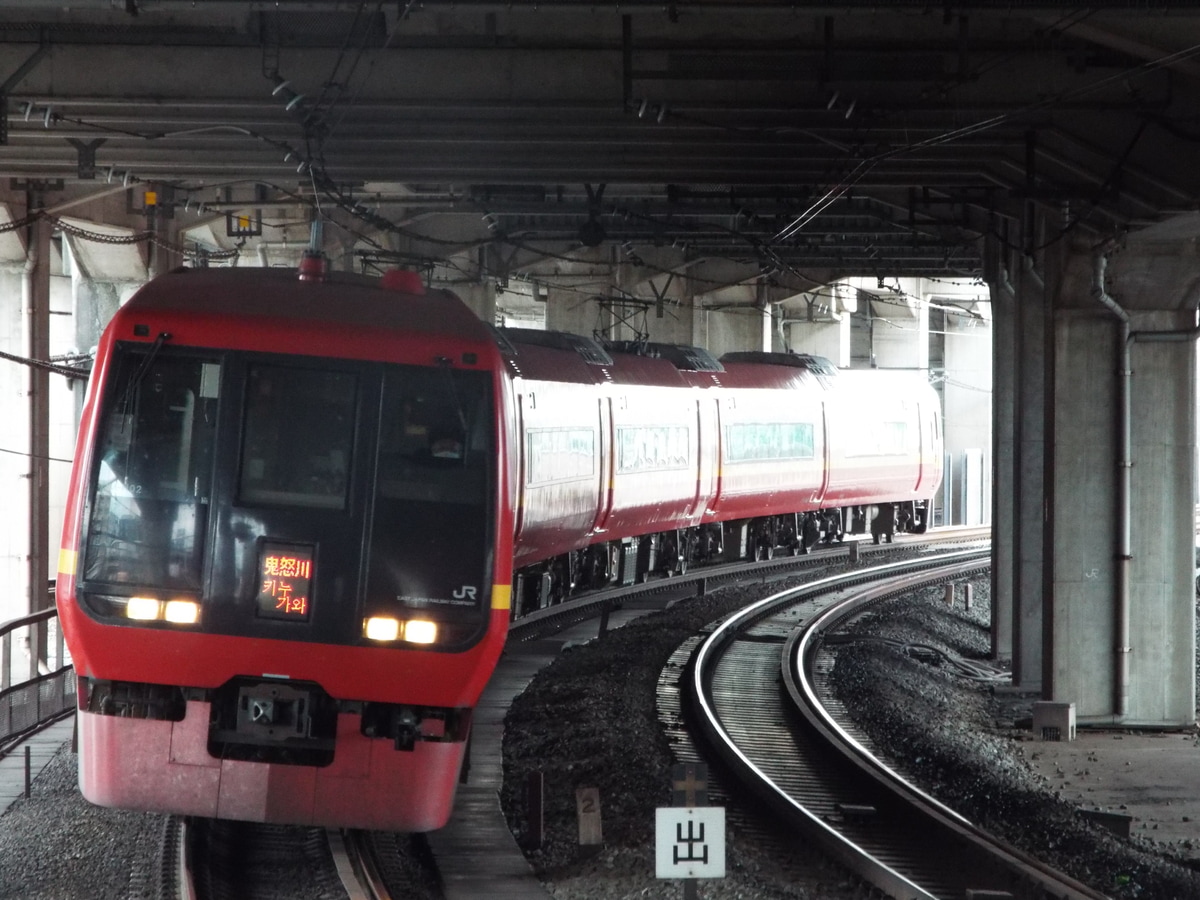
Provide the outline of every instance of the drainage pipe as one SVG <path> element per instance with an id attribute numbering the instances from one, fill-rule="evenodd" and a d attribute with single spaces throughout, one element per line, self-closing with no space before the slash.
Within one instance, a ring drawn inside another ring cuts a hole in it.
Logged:
<path id="1" fill-rule="evenodd" d="M 1119 721 L 1128 715 L 1130 679 L 1130 621 L 1131 617 L 1130 576 L 1132 557 L 1132 414 L 1131 407 L 1132 385 L 1132 345 L 1136 342 L 1187 342 L 1200 338 L 1200 327 L 1173 331 L 1134 332 L 1131 327 L 1131 317 L 1105 289 L 1105 277 L 1109 255 L 1117 246 L 1111 241 L 1098 246 L 1094 252 L 1092 295 L 1115 315 L 1121 325 L 1117 349 L 1119 456 L 1118 460 L 1116 561 L 1117 569 L 1115 605 L 1114 684 L 1113 700 L 1115 720 Z"/>
<path id="2" fill-rule="evenodd" d="M 1132 466 L 1131 411 L 1131 359 L 1132 333 L 1130 316 L 1106 291 L 1104 282 L 1108 257 L 1116 245 L 1110 243 L 1100 246 L 1094 254 L 1093 296 L 1116 316 L 1120 324 L 1117 353 L 1119 449 L 1118 456 L 1116 563 L 1117 567 L 1115 606 L 1114 684 L 1113 705 L 1115 718 L 1123 719 L 1128 711 L 1130 656 L 1130 572 L 1132 556 L 1131 549 L 1131 470 Z"/>

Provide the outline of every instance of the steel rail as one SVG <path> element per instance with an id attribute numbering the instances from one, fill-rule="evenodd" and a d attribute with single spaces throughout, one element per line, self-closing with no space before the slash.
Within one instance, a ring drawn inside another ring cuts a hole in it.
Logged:
<path id="1" fill-rule="evenodd" d="M 376 863 L 373 849 L 365 832 L 356 829 L 329 830 L 327 834 L 333 859 L 343 886 L 350 900 L 391 900 L 392 896 Z"/>
<path id="2" fill-rule="evenodd" d="M 744 561 L 691 566 L 685 574 L 654 578 L 639 584 L 606 588 L 589 592 L 531 612 L 513 621 L 509 630 L 509 642 L 534 640 L 572 624 L 590 619 L 628 603 L 633 603 L 653 594 L 682 590 L 696 591 L 702 594 L 712 587 L 734 583 L 756 573 L 775 575 L 843 562 L 857 554 L 861 558 L 883 557 L 905 549 L 922 550 L 932 545 L 961 543 L 972 546 L 990 538 L 990 528 L 950 528 L 932 530 L 911 539 L 876 545 L 866 540 L 849 540 L 840 544 L 819 546 L 809 553 L 792 556 L 778 556 L 762 561 Z"/>
<path id="3" fill-rule="evenodd" d="M 986 570 L 986 554 L 971 551 L 890 565 L 827 579 L 770 596 L 722 622 L 695 651 L 685 683 L 704 741 L 738 781 L 785 821 L 877 888 L 893 897 L 941 899 L 962 897 L 965 889 L 1009 891 L 1015 897 L 1054 897 L 1094 900 L 1103 896 L 987 834 L 886 767 L 825 714 L 811 685 L 795 678 L 795 659 L 808 666 L 824 632 L 872 604 L 913 590 L 918 586 L 958 579 Z M 770 694 L 757 701 L 745 697 L 745 684 L 772 684 Z M 887 584 L 862 591 L 853 585 L 887 578 Z M 788 707 L 797 701 L 821 710 L 793 713 Z M 782 666 L 786 693 L 772 688 Z M 754 750 L 759 741 L 770 749 Z"/>

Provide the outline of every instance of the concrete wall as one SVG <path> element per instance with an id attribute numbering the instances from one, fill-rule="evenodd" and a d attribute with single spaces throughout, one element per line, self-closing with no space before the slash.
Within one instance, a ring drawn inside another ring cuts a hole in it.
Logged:
<path id="1" fill-rule="evenodd" d="M 964 315 L 946 315 L 944 339 L 944 368 L 942 385 L 945 444 L 951 464 L 947 477 L 947 488 L 952 492 L 948 504 L 951 515 L 948 523 L 977 525 L 991 520 L 992 476 L 991 406 L 992 388 L 992 333 L 990 320 Z M 981 479 L 977 484 L 970 476 L 976 466 L 971 451 L 978 451 Z"/>
<path id="2" fill-rule="evenodd" d="M 497 325 L 497 298 L 495 285 L 491 281 L 481 284 L 464 284 L 455 286 L 454 291 L 475 314 L 482 320 Z"/>
<path id="3" fill-rule="evenodd" d="M 929 364 L 928 323 L 928 307 L 924 302 L 915 304 L 914 315 L 908 315 L 905 309 L 898 307 L 885 307 L 877 303 L 871 304 L 876 308 L 872 331 L 872 345 L 875 363 L 879 368 L 927 368 Z"/>
<path id="4" fill-rule="evenodd" d="M 608 327 L 611 321 L 606 315 L 602 315 L 597 306 L 588 300 L 587 296 L 571 290 L 561 290 L 549 289 L 546 307 L 545 326 L 547 330 L 556 330 L 591 337 L 597 327 Z"/>
<path id="5" fill-rule="evenodd" d="M 771 316 L 769 310 L 761 310 L 751 307 L 738 307 L 719 310 L 697 310 L 696 344 L 706 348 L 718 358 L 726 352 L 750 350 L 771 350 Z"/>
<path id="6" fill-rule="evenodd" d="M 850 363 L 850 324 L 848 316 L 843 316 L 840 321 L 794 322 L 786 326 L 790 347 L 793 352 L 822 356 L 830 360 L 839 367 L 847 367 Z"/>

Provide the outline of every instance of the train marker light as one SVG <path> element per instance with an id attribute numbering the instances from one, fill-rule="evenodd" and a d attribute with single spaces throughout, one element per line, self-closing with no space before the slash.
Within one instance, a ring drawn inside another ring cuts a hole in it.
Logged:
<path id="1" fill-rule="evenodd" d="M 437 626 L 435 622 L 424 620 L 411 620 L 406 623 L 404 637 L 407 642 L 422 644 L 431 644 L 435 642 L 437 637 Z"/>
<path id="2" fill-rule="evenodd" d="M 161 602 L 154 598 L 134 596 L 129 598 L 126 604 L 126 614 L 128 618 L 143 621 L 157 620 L 161 614 Z"/>
<path id="3" fill-rule="evenodd" d="M 371 640 L 385 642 L 397 640 L 400 634 L 401 624 L 399 620 L 389 617 L 374 616 L 365 620 L 364 627 L 365 636 Z"/>
<path id="4" fill-rule="evenodd" d="M 410 270 L 390 269 L 383 274 L 380 284 L 382 288 L 399 292 L 420 295 L 425 294 L 425 288 L 420 273 Z"/>
<path id="5" fill-rule="evenodd" d="M 181 599 L 166 601 L 163 617 L 166 621 L 178 624 L 195 624 L 199 618 L 199 604 L 193 600 Z"/>

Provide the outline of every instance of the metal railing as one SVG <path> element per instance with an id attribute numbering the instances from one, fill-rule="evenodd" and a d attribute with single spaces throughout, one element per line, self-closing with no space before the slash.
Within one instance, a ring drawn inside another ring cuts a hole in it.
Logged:
<path id="1" fill-rule="evenodd" d="M 76 685 L 75 674 L 58 625 L 57 610 L 52 608 L 0 624 L 0 756 L 16 743 L 32 732 L 74 710 L 76 702 Z"/>

